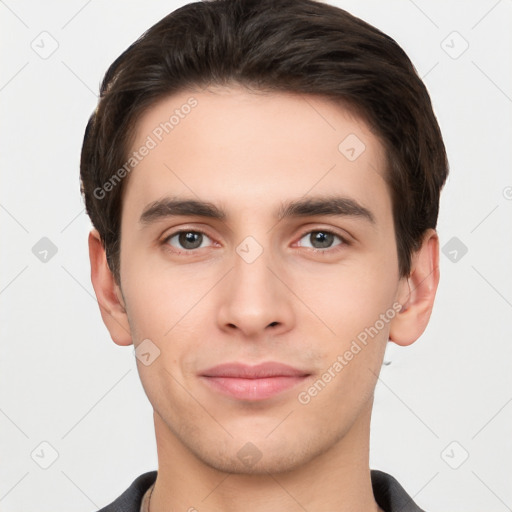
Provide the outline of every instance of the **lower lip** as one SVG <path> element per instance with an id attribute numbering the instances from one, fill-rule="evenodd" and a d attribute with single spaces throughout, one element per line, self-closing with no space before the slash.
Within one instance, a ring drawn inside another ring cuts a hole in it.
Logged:
<path id="1" fill-rule="evenodd" d="M 267 399 L 293 387 L 303 382 L 308 376 L 278 376 L 274 377 L 250 379 L 244 378 L 220 377 L 212 377 L 202 376 L 202 379 L 211 387 L 215 390 L 223 394 L 242 400 L 247 400 L 254 401 Z"/>

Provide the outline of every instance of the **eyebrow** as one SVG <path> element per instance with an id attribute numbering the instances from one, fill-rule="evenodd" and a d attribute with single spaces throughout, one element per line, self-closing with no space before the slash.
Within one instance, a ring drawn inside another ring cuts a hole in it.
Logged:
<path id="1" fill-rule="evenodd" d="M 196 216 L 214 219 L 223 220 L 226 218 L 226 214 L 219 208 L 212 203 L 203 201 L 188 199 L 184 200 L 182 199 L 165 197 L 148 205 L 144 210 L 139 220 L 140 224 L 150 224 L 162 219 L 177 216 Z"/>
<path id="2" fill-rule="evenodd" d="M 277 216 L 279 220 L 290 217 L 311 216 L 318 216 L 322 215 L 331 216 L 350 216 L 362 218 L 375 225 L 375 217 L 371 211 L 353 199 L 345 197 L 334 196 L 332 197 L 317 197 L 302 199 L 290 202 L 282 206 L 279 211 Z"/>
<path id="3" fill-rule="evenodd" d="M 345 197 L 333 196 L 331 197 L 314 197 L 290 201 L 281 205 L 276 214 L 278 221 L 287 218 L 309 216 L 345 216 L 361 218 L 375 224 L 375 217 L 371 211 L 353 199 Z M 146 206 L 138 221 L 145 226 L 163 219 L 178 216 L 195 216 L 220 220 L 225 220 L 227 216 L 226 212 L 211 202 L 189 199 L 167 197 L 155 201 Z"/>

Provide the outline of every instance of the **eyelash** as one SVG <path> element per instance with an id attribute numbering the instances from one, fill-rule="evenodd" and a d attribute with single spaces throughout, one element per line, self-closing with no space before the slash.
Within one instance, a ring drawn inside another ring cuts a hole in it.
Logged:
<path id="1" fill-rule="evenodd" d="M 298 240 L 301 240 L 306 235 L 317 232 L 333 235 L 339 239 L 341 243 L 335 246 L 324 249 L 312 248 L 313 247 L 307 248 L 308 251 L 316 254 L 320 253 L 325 254 L 331 254 L 343 249 L 343 247 L 352 245 L 347 239 L 347 238 L 333 231 L 319 228 L 320 229 L 312 229 L 305 231 L 299 236 Z M 203 235 L 213 240 L 206 232 L 196 229 L 189 229 L 185 228 L 173 232 L 167 236 L 162 241 L 162 245 L 164 245 L 166 250 L 174 254 L 182 255 L 185 254 L 192 256 L 197 252 L 197 249 L 182 250 L 178 250 L 169 245 L 169 240 L 182 233 L 194 233 Z"/>

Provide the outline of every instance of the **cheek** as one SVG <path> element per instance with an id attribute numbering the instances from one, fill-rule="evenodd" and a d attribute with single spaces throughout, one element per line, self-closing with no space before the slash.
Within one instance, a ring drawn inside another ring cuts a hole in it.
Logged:
<path id="1" fill-rule="evenodd" d="M 362 258 L 358 264 L 343 264 L 326 266 L 322 268 L 318 267 L 311 272 L 295 273 L 293 288 L 302 300 L 308 311 L 303 312 L 308 315 L 302 319 L 310 318 L 319 324 L 328 339 L 335 335 L 334 343 L 338 346 L 356 336 L 361 330 L 374 324 L 379 318 L 381 314 L 385 314 L 393 305 L 398 279 L 398 271 L 394 272 L 395 262 L 391 261 L 390 265 L 383 264 L 382 261 L 370 261 Z"/>
<path id="2" fill-rule="evenodd" d="M 154 337 L 163 341 L 173 335 L 175 329 L 192 321 L 195 315 L 200 314 L 202 299 L 211 287 L 211 283 L 206 276 L 200 278 L 194 270 L 183 265 L 173 266 L 166 262 L 165 257 L 159 256 L 148 265 L 148 256 L 134 251 L 130 254 L 130 258 L 123 261 L 121 280 L 126 301 L 131 324 L 142 337 Z"/>
<path id="3" fill-rule="evenodd" d="M 393 273 L 376 267 L 359 271 L 352 267 L 346 272 L 340 270 L 331 274 L 324 287 L 315 286 L 310 294 L 308 304 L 312 310 L 318 311 L 323 323 L 319 332 L 324 333 L 316 349 L 322 360 L 322 371 L 308 388 L 301 389 L 302 394 L 297 397 L 299 402 L 309 414 L 314 408 L 316 419 L 324 418 L 325 422 L 333 422 L 333 418 L 350 418 L 364 407 L 372 397 L 386 346 L 390 323 L 397 311 L 393 307 L 395 279 Z M 312 332 L 312 322 L 308 331 Z"/>

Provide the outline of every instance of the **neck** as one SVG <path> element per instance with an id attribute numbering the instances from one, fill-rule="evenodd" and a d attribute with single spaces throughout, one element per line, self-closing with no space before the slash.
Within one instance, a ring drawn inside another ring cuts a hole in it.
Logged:
<path id="1" fill-rule="evenodd" d="M 275 473 L 268 471 L 257 474 L 223 472 L 207 464 L 185 447 L 170 430 L 160 416 L 155 411 L 154 416 L 159 466 L 158 473 L 151 499 L 150 512 L 161 512 L 172 510 L 211 512 L 233 512 L 241 510 L 248 512 L 266 512 L 270 509 L 285 512 L 295 512 L 301 510 L 327 510 L 339 512 L 358 510 L 368 512 L 383 512 L 374 500 L 369 465 L 369 434 L 371 411 L 371 402 L 346 433 L 329 449 L 297 467 L 288 471 Z"/>

